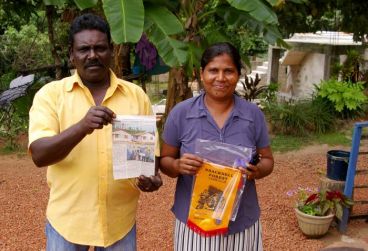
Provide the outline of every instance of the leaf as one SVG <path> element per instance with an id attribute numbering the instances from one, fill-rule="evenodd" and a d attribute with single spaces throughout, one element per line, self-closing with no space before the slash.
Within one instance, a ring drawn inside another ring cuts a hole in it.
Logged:
<path id="1" fill-rule="evenodd" d="M 204 33 L 203 34 L 208 45 L 210 45 L 219 42 L 231 42 L 231 39 L 225 35 L 225 33 L 218 30 L 210 30 Z"/>
<path id="2" fill-rule="evenodd" d="M 341 220 L 343 213 L 343 208 L 341 204 L 337 203 L 335 205 L 335 214 L 338 219 Z"/>
<path id="3" fill-rule="evenodd" d="M 187 44 L 181 41 L 179 41 L 171 37 L 170 36 L 184 31 L 182 25 L 175 15 L 170 12 L 169 10 L 164 7 L 151 6 L 146 8 L 146 15 L 145 30 L 148 36 L 150 41 L 155 45 L 160 55 L 166 64 L 172 67 L 184 65 L 187 59 Z"/>
<path id="4" fill-rule="evenodd" d="M 267 43 L 272 44 L 278 44 L 286 48 L 290 46 L 282 40 L 282 36 L 278 28 L 275 24 L 263 24 L 265 23 L 256 19 L 248 13 L 242 10 L 231 7 L 224 8 L 224 6 L 219 6 L 216 11 L 216 14 L 224 20 L 226 24 L 235 28 L 238 27 L 245 26 L 249 29 L 256 33 L 263 33 L 263 38 Z"/>
<path id="5" fill-rule="evenodd" d="M 175 15 L 166 8 L 164 7 L 155 6 L 151 5 L 146 5 L 146 17 L 156 25 L 161 31 L 167 35 L 172 35 L 180 33 L 184 31 L 183 27 L 181 23 Z"/>
<path id="6" fill-rule="evenodd" d="M 65 4 L 66 0 L 43 0 L 43 1 L 46 6 L 49 5 L 63 6 Z"/>
<path id="7" fill-rule="evenodd" d="M 276 44 L 279 39 L 283 40 L 282 39 L 282 36 L 280 32 L 277 27 L 268 25 L 264 27 L 263 36 L 264 40 L 268 43 L 273 45 Z"/>
<path id="8" fill-rule="evenodd" d="M 272 6 L 273 6 L 277 5 L 279 1 L 277 0 L 265 0 Z"/>
<path id="9" fill-rule="evenodd" d="M 74 1 L 78 8 L 82 10 L 88 8 L 90 8 L 96 5 L 97 5 L 98 1 L 99 0 L 74 0 Z"/>
<path id="10" fill-rule="evenodd" d="M 166 64 L 172 67 L 184 65 L 186 61 L 187 57 L 187 45 L 183 42 L 174 39 L 169 37 L 168 37 L 164 39 L 158 39 L 157 41 L 153 39 L 151 40 L 152 42 L 156 47 L 160 55 Z"/>
<path id="11" fill-rule="evenodd" d="M 131 42 L 137 42 L 140 38 L 143 32 L 144 22 L 144 8 L 142 0 L 103 0 L 103 6 L 104 12 L 109 23 L 111 27 L 111 33 L 113 41 L 118 44 L 122 43 Z"/>
<path id="12" fill-rule="evenodd" d="M 308 3 L 309 0 L 287 0 L 284 2 L 292 2 L 298 4 Z"/>
<path id="13" fill-rule="evenodd" d="M 188 42 L 188 59 L 186 65 L 187 66 L 186 69 L 187 75 L 190 76 L 193 74 L 194 70 L 194 68 L 199 69 L 200 67 L 200 60 L 203 49 L 203 48 L 198 47 L 195 43 L 190 42 L 189 44 Z"/>
<path id="14" fill-rule="evenodd" d="M 216 8 L 216 14 L 224 20 L 227 25 L 235 27 L 244 26 L 245 26 L 249 27 L 252 31 L 256 31 L 259 32 L 263 27 L 263 22 L 258 21 L 247 12 L 237 9 L 236 8 L 223 5 L 221 5 Z"/>
<path id="15" fill-rule="evenodd" d="M 178 12 L 180 8 L 180 1 L 174 0 L 144 0 L 145 5 L 147 3 L 153 4 L 157 6 L 163 6 L 167 7 L 170 11 L 174 12 Z"/>
<path id="16" fill-rule="evenodd" d="M 263 22 L 270 24 L 277 24 L 278 20 L 276 15 L 271 8 L 267 5 L 261 0 L 227 0 L 228 3 L 232 6 L 236 8 L 247 12 L 253 17 L 257 20 Z"/>
<path id="17" fill-rule="evenodd" d="M 323 204 L 321 211 L 321 215 L 326 215 L 330 210 L 330 208 L 331 210 L 333 206 L 328 200 L 327 202 Z"/>

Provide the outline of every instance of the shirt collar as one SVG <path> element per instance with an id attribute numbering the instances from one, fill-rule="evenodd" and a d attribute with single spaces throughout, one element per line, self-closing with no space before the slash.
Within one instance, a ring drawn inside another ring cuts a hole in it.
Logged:
<path id="1" fill-rule="evenodd" d="M 207 115 L 206 109 L 207 111 L 207 109 L 204 104 L 204 96 L 205 92 L 200 92 L 202 93 L 198 96 L 193 98 L 194 99 L 192 103 L 191 108 L 188 112 L 186 118 L 197 118 L 202 117 Z M 234 100 L 234 106 L 232 114 L 233 117 L 239 117 L 243 119 L 247 119 L 251 118 L 251 110 L 249 109 L 241 109 L 245 107 L 240 103 L 244 100 L 238 96 L 234 94 L 233 96 Z"/>
<path id="2" fill-rule="evenodd" d="M 197 118 L 206 116 L 206 108 L 204 104 L 204 92 L 202 92 L 196 97 L 192 97 L 193 101 L 191 105 L 191 109 L 188 110 L 186 118 Z"/>
<path id="3" fill-rule="evenodd" d="M 71 92 L 76 85 L 80 85 L 78 86 L 82 88 L 86 88 L 86 87 L 83 83 L 77 71 L 75 71 L 75 73 L 70 77 L 71 79 L 71 81 L 66 83 L 66 90 L 69 92 Z M 117 78 L 117 77 L 111 69 L 110 70 L 110 88 L 114 89 L 112 90 L 118 89 L 122 92 L 124 92 L 124 88 L 123 81 L 118 81 L 121 79 Z"/>

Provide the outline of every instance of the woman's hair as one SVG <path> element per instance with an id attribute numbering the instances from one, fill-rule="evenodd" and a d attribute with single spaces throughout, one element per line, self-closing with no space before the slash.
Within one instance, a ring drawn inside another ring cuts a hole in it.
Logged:
<path id="1" fill-rule="evenodd" d="M 239 74 L 241 73 L 242 64 L 240 55 L 237 49 L 231 44 L 227 42 L 223 42 L 219 43 L 216 43 L 207 48 L 202 55 L 201 62 L 202 71 L 206 66 L 207 64 L 211 62 L 214 58 L 223 54 L 225 54 L 229 55 L 237 69 Z"/>
<path id="2" fill-rule="evenodd" d="M 74 36 L 75 34 L 84 30 L 97 30 L 107 35 L 107 37 L 109 45 L 111 41 L 111 37 L 110 28 L 108 24 L 104 19 L 99 16 L 89 13 L 76 17 L 75 19 L 74 19 L 70 27 L 69 34 L 69 46 L 72 47 L 73 45 L 74 40 Z"/>

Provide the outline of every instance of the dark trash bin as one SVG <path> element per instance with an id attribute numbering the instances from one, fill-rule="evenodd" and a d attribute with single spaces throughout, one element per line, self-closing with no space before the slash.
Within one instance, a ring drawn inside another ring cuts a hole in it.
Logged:
<path id="1" fill-rule="evenodd" d="M 332 150 L 327 152 L 327 178 L 334 180 L 345 181 L 346 179 L 349 160 L 350 152 L 339 150 Z"/>

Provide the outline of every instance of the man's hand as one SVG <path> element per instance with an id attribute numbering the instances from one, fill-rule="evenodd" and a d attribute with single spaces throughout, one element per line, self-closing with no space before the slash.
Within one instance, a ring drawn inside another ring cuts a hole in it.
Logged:
<path id="1" fill-rule="evenodd" d="M 138 179 L 137 185 L 141 191 L 148 192 L 152 192 L 158 190 L 162 185 L 163 183 L 160 175 L 159 173 L 154 176 L 151 176 L 149 177 L 141 175 Z"/>
<path id="2" fill-rule="evenodd" d="M 88 111 L 84 118 L 80 121 L 80 127 L 81 125 L 83 131 L 87 134 L 91 134 L 95 129 L 101 129 L 104 127 L 103 126 L 107 125 L 112 122 L 115 117 L 116 117 L 115 113 L 108 108 L 103 106 L 92 106 Z"/>

